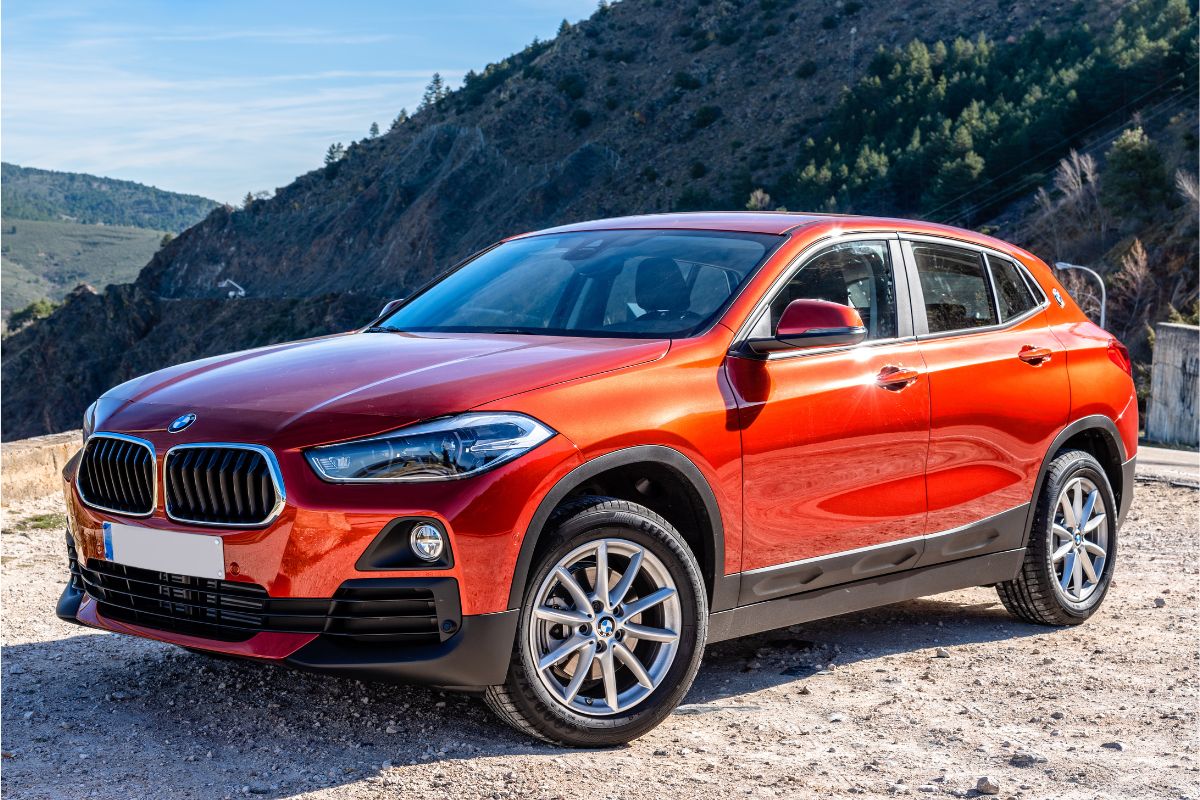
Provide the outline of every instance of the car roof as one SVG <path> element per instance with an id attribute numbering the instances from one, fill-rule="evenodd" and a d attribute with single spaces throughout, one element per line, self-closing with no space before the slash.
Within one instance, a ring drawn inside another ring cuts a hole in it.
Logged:
<path id="1" fill-rule="evenodd" d="M 820 224 L 843 227 L 850 231 L 893 231 L 897 232 L 939 234 L 982 244 L 1014 249 L 1012 245 L 973 231 L 936 223 L 896 218 L 819 213 L 752 211 L 723 211 L 719 212 L 691 212 L 639 215 L 585 221 L 522 234 L 511 238 L 518 238 L 555 233 L 609 230 L 653 229 L 707 230 L 786 235 Z"/>

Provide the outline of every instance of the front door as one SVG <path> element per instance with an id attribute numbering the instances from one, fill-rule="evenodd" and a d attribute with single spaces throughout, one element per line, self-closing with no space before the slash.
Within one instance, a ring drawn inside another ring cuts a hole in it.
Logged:
<path id="1" fill-rule="evenodd" d="M 929 430 L 929 387 L 921 355 L 912 335 L 907 283 L 897 280 L 898 241 L 880 238 L 832 245 L 808 259 L 786 283 L 755 326 L 753 336 L 769 336 L 788 302 L 802 298 L 827 300 L 857 307 L 868 330 L 868 339 L 859 345 L 818 351 L 790 350 L 764 358 L 730 357 L 726 366 L 736 397 L 743 445 L 744 515 L 743 569 L 761 571 L 762 580 L 743 580 L 743 603 L 913 565 L 919 556 L 926 511 L 925 475 Z M 883 546 L 910 539 L 903 554 Z M 833 561 L 821 558 L 849 551 L 852 557 Z"/>

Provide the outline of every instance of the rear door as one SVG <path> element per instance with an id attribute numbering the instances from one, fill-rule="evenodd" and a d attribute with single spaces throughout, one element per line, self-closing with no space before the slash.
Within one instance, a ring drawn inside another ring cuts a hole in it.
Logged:
<path id="1" fill-rule="evenodd" d="M 856 346 L 779 352 L 763 358 L 743 353 L 727 359 L 727 371 L 736 396 L 743 448 L 744 501 L 743 602 L 751 602 L 912 566 L 919 556 L 925 521 L 925 478 L 929 415 L 929 388 L 918 346 L 913 337 L 908 288 L 902 268 L 898 237 L 878 234 L 827 246 L 813 253 L 781 281 L 756 319 L 751 337 L 769 337 L 788 302 L 803 298 L 827 300 L 857 307 L 868 330 L 868 340 Z M 893 380 L 898 369 L 910 370 L 911 379 Z"/>
<path id="2" fill-rule="evenodd" d="M 927 478 L 928 506 L 926 533 L 937 536 L 927 542 L 922 565 L 1020 546 L 1036 477 L 1051 441 L 1066 423 L 1071 402 L 1064 349 L 1046 325 L 1044 296 L 1021 266 L 1002 254 L 963 243 L 934 238 L 906 237 L 903 246 L 913 297 L 915 329 L 928 375 L 931 409 L 931 427 Z"/>

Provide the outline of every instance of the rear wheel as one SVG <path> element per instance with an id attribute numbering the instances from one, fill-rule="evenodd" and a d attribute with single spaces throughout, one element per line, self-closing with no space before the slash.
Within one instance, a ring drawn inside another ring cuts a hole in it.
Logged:
<path id="1" fill-rule="evenodd" d="M 998 584 L 997 589 L 1003 603 L 1010 612 L 1027 621 L 1051 625 L 1071 625 L 1083 622 L 1099 607 L 1111 582 L 1117 546 L 1116 503 L 1105 473 L 1094 457 L 1084 451 L 1068 450 L 1057 455 L 1049 467 L 1038 503 L 1022 570 L 1014 580 Z"/>
<path id="2" fill-rule="evenodd" d="M 707 629 L 707 600 L 696 559 L 673 526 L 652 511 L 627 501 L 590 497 L 569 504 L 554 516 L 552 538 L 533 572 L 522 604 L 518 632 L 505 684 L 488 688 L 484 698 L 502 719 L 523 732 L 554 743 L 590 748 L 625 743 L 647 732 L 669 715 L 687 691 L 698 669 Z"/>

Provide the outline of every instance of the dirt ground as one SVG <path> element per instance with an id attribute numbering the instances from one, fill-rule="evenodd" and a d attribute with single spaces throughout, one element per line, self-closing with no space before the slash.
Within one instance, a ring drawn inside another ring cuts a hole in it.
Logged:
<path id="1" fill-rule="evenodd" d="M 496 721 L 478 699 L 428 689 L 362 684 L 200 656 L 167 645 L 80 629 L 57 621 L 52 611 L 66 574 L 60 520 L 53 497 L 9 509 L 3 527 L 2 781 L 5 798 L 224 798 L 248 795 L 275 798 L 624 798 L 839 797 L 853 795 L 976 796 L 980 777 L 991 777 L 1003 798 L 1200 798 L 1197 723 L 1198 491 L 1161 482 L 1139 482 L 1133 512 L 1121 534 L 1117 577 L 1103 608 L 1088 624 L 1072 629 L 1048 629 L 1020 623 L 1006 614 L 989 588 L 962 591 L 712 646 L 685 705 L 654 732 L 624 748 L 576 753 L 531 742 Z"/>

